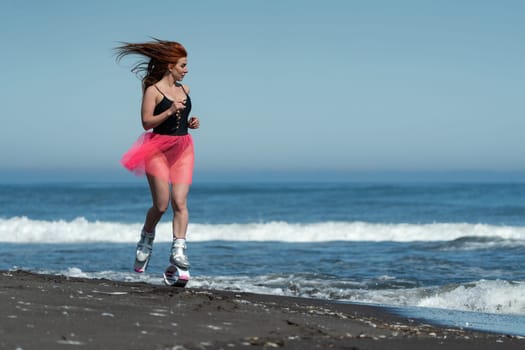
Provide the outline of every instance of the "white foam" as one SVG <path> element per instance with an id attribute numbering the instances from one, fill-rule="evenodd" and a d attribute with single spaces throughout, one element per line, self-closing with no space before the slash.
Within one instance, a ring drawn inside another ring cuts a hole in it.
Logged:
<path id="1" fill-rule="evenodd" d="M 365 289 L 353 282 L 344 283 L 340 281 L 335 285 L 325 280 L 297 280 L 297 277 L 281 278 L 278 282 L 274 276 L 259 276 L 252 278 L 237 276 L 233 277 L 225 276 L 216 276 L 212 277 L 202 277 L 192 280 L 191 287 L 196 287 L 227 290 L 235 290 L 266 294 L 295 296 L 375 304 L 402 307 L 429 307 L 433 308 L 486 313 L 503 314 L 525 315 L 525 283 L 502 281 L 490 281 L 482 280 L 455 286 L 446 286 L 427 288 L 383 289 Z"/>
<path id="2" fill-rule="evenodd" d="M 449 241 L 464 237 L 478 237 L 520 241 L 519 244 L 525 244 L 525 227 L 459 223 L 405 224 L 377 224 L 361 222 L 325 222 L 306 224 L 279 222 L 269 222 L 265 223 L 231 224 L 189 224 L 189 240 L 196 241 L 225 240 L 230 241 L 271 241 L 294 242 L 351 241 L 390 241 L 399 242 L 422 241 Z M 142 225 L 138 223 L 128 224 L 113 222 L 88 221 L 84 218 L 78 218 L 71 221 L 51 221 L 33 220 L 26 217 L 13 217 L 8 219 L 0 219 L 0 241 L 16 243 L 77 243 L 102 241 L 109 242 L 135 242 Z M 167 241 L 171 239 L 171 223 L 162 221 L 157 228 L 157 241 Z M 481 244 L 494 244 L 489 241 Z"/>
<path id="3" fill-rule="evenodd" d="M 122 224 L 110 222 L 90 222 L 83 218 L 77 218 L 71 221 L 66 221 L 62 220 L 54 221 L 33 220 L 26 217 L 14 217 L 9 219 L 0 219 L 0 241 L 15 243 L 75 243 L 103 241 L 114 242 L 128 242 L 137 240 L 138 233 L 141 227 L 139 224 Z"/>
<path id="4" fill-rule="evenodd" d="M 384 289 L 378 290 L 368 289 L 340 290 L 340 299 L 357 302 L 406 307 L 420 307 L 488 313 L 525 315 L 525 282 L 512 282 L 500 280 L 481 280 L 459 285 L 449 285 L 434 287 L 395 289 Z"/>
<path id="5" fill-rule="evenodd" d="M 525 282 L 512 282 L 501 280 L 484 280 L 474 281 L 457 285 L 449 285 L 434 287 L 379 289 L 368 289 L 365 282 L 319 279 L 295 275 L 225 276 L 193 276 L 187 287 L 248 292 L 273 295 L 295 296 L 322 299 L 326 299 L 400 307 L 421 307 L 485 313 L 519 315 L 525 315 Z M 105 271 L 99 272 L 84 272 L 78 268 L 70 268 L 60 272 L 60 274 L 73 277 L 96 278 L 105 278 L 113 280 L 143 282 L 157 285 L 162 283 L 160 276 L 153 274 L 138 274 L 130 272 Z M 53 273 L 48 270 L 43 273 Z"/>
<path id="6" fill-rule="evenodd" d="M 160 276 L 156 276 L 155 274 L 138 274 L 134 272 L 109 271 L 86 272 L 81 269 L 77 267 L 68 267 L 70 268 L 56 272 L 57 271 L 45 270 L 35 271 L 36 273 L 49 274 L 56 274 L 65 276 L 70 277 L 80 278 L 97 279 L 105 279 L 117 281 L 134 282 L 142 282 L 150 284 L 158 285 L 162 283 Z"/>
<path id="7" fill-rule="evenodd" d="M 525 283 L 511 283 L 507 281 L 495 280 L 482 280 L 471 284 L 466 284 L 458 286 L 450 290 L 441 290 L 432 295 L 420 300 L 417 306 L 429 307 L 458 310 L 491 313 L 516 314 L 525 314 Z"/>

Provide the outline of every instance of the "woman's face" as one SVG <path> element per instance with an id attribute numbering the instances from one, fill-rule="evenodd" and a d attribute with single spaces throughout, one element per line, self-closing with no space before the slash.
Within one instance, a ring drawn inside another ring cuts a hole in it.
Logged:
<path id="1" fill-rule="evenodd" d="M 182 81 L 184 77 L 188 72 L 187 63 L 187 59 L 188 58 L 184 57 L 178 60 L 176 64 L 171 66 L 170 71 L 176 81 Z"/>

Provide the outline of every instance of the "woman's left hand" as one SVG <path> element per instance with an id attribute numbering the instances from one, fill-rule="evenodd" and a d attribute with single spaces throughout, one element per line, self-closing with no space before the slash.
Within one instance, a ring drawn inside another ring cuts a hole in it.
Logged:
<path id="1" fill-rule="evenodd" d="M 200 124 L 199 118 L 195 117 L 192 117 L 189 119 L 188 126 L 191 129 L 195 129 L 199 128 Z"/>

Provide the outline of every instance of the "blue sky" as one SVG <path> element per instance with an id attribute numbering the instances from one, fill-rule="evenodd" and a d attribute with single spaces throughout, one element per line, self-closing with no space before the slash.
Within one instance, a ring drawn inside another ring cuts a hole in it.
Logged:
<path id="1" fill-rule="evenodd" d="M 22 176 L 58 178 L 80 176 L 125 179 L 135 177 L 120 168 L 119 158 L 140 134 L 140 81 L 128 70 L 136 60 L 130 58 L 116 64 L 113 49 L 120 41 L 140 42 L 155 37 L 182 42 L 189 52 L 189 73 L 184 82 L 190 86 L 195 115 L 201 117 L 201 129 L 193 133 L 196 146 L 196 179 L 280 174 L 351 177 L 356 174 L 455 173 L 516 173 L 525 178 L 524 121 L 525 82 L 525 2 L 519 1 L 317 1 L 282 0 L 250 1 L 3 1 L 0 6 L 0 37 L 3 47 L 0 59 L 3 69 L 1 87 L 3 134 L 0 140 L 1 180 Z"/>

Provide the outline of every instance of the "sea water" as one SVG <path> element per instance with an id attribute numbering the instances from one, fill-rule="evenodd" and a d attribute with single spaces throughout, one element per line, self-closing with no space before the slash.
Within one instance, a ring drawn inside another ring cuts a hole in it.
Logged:
<path id="1" fill-rule="evenodd" d="M 188 230 L 188 255 L 192 264 L 192 279 L 187 286 L 227 290 L 296 296 L 381 305 L 401 314 L 453 326 L 525 335 L 525 183 L 307 183 L 197 183 L 193 185 L 189 197 L 190 222 Z M 78 183 L 64 184 L 0 185 L 0 270 L 21 269 L 35 272 L 160 284 L 162 273 L 168 262 L 171 237 L 171 213 L 167 213 L 159 225 L 152 259 L 147 274 L 137 274 L 132 271 L 135 247 L 150 200 L 149 190 L 144 183 Z"/>

